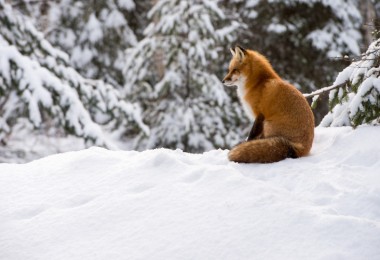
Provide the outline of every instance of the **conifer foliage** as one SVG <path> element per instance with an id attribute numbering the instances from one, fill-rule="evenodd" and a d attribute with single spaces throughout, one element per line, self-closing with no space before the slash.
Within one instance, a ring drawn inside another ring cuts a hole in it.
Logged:
<path id="1" fill-rule="evenodd" d="M 278 73 L 284 78 L 292 82 L 304 92 L 309 92 L 328 84 L 334 79 L 336 71 L 344 68 L 344 64 L 332 59 L 347 54 L 359 55 L 360 51 L 362 18 L 359 9 L 359 1 L 355 0 L 340 1 L 336 0 L 328 0 L 324 1 L 316 0 L 301 1 L 287 0 L 224 0 L 225 5 L 235 7 L 233 13 L 238 14 L 248 27 L 240 37 L 244 40 L 243 44 L 259 51 L 267 56 Z"/>
<path id="2" fill-rule="evenodd" d="M 355 126 L 366 124 L 376 125 L 380 124 L 380 39 L 376 39 L 369 47 L 365 54 L 362 55 L 360 60 L 354 62 L 340 73 L 335 81 L 334 85 L 342 85 L 342 87 L 330 91 L 329 97 L 331 110 L 321 122 L 322 126 Z"/>
<path id="3" fill-rule="evenodd" d="M 98 145 L 108 145 L 107 139 L 104 135 L 101 125 L 109 129 L 117 127 L 124 129 L 136 127 L 143 129 L 147 134 L 148 130 L 141 120 L 138 107 L 120 99 L 120 94 L 112 87 L 101 81 L 88 80 L 79 75 L 68 63 L 69 58 L 67 54 L 54 48 L 32 24 L 28 19 L 12 9 L 4 0 L 0 0 L 0 133 L 1 142 L 12 132 L 12 128 L 20 118 L 28 118 L 35 128 L 41 128 L 48 117 L 55 127 L 62 128 L 68 133 L 81 137 Z"/>
<path id="4" fill-rule="evenodd" d="M 151 22 L 145 31 L 145 37 L 134 47 L 127 50 L 127 63 L 125 69 L 126 93 L 127 98 L 140 103 L 144 112 L 144 119 L 151 129 L 151 134 L 149 138 L 145 138 L 141 134 L 136 137 L 136 148 L 145 148 L 162 147 L 179 148 L 192 152 L 208 150 L 217 147 L 227 147 L 239 139 L 236 127 L 239 123 L 242 116 L 239 105 L 231 101 L 215 72 L 223 69 L 224 59 L 221 54 L 236 37 L 235 31 L 240 25 L 230 21 L 226 24 L 224 11 L 212 0 L 196 0 L 192 1 L 174 0 L 160 0 L 151 10 L 148 15 Z"/>
<path id="5" fill-rule="evenodd" d="M 47 28 L 47 39 L 54 45 L 59 47 L 70 55 L 70 63 L 80 74 L 88 78 L 97 79 L 101 79 L 117 87 L 121 88 L 124 85 L 122 71 L 125 57 L 124 50 L 136 44 L 136 36 L 133 30 L 127 21 L 127 17 L 132 17 L 132 12 L 136 7 L 134 0 L 90 0 L 86 1 L 74 0 L 60 0 L 50 4 L 50 13 Z"/>

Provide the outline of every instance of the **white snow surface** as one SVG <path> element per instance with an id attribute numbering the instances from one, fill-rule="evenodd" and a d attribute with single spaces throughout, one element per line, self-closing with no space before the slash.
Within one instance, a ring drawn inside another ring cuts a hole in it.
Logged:
<path id="1" fill-rule="evenodd" d="M 141 152 L 129 151 L 112 151 L 96 148 L 54 155 L 25 164 L 0 164 L 0 259 L 14 260 L 19 259 L 72 259 L 259 259 L 346 259 L 380 259 L 380 150 L 380 127 L 345 128 L 317 128 L 314 145 L 309 156 L 297 159 L 288 159 L 274 164 L 238 164 L 227 161 L 227 150 L 215 150 L 201 154 L 190 154 L 177 150 L 158 149 Z"/>

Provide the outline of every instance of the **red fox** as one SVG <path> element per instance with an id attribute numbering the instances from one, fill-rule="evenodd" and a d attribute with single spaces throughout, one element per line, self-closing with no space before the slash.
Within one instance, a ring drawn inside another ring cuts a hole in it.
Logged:
<path id="1" fill-rule="evenodd" d="M 314 136 L 314 116 L 308 103 L 301 93 L 293 86 L 281 79 L 264 56 L 254 51 L 237 46 L 234 50 L 230 49 L 233 56 L 229 66 L 229 71 L 222 82 L 227 86 L 237 86 L 238 95 L 245 111 L 251 119 L 255 119 L 253 126 L 249 134 L 247 141 L 237 145 L 228 154 L 229 160 L 236 162 L 247 163 L 267 163 L 276 162 L 289 157 L 296 158 L 307 155 L 311 149 Z"/>

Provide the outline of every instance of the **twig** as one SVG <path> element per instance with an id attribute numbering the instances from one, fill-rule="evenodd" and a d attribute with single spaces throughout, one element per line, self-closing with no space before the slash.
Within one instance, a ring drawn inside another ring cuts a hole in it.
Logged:
<path id="1" fill-rule="evenodd" d="M 11 3 L 12 7 L 15 7 L 23 5 L 32 4 L 37 4 L 42 2 L 45 0 L 35 0 L 27 2 L 22 1 L 16 2 Z"/>
<path id="2" fill-rule="evenodd" d="M 365 58 L 371 54 L 375 54 L 376 56 L 378 55 L 377 52 L 380 52 L 380 49 L 377 49 L 367 52 L 364 53 L 359 56 L 360 55 L 350 56 L 346 55 L 342 57 L 330 57 L 330 59 L 337 60 L 341 60 L 350 62 L 354 62 L 364 60 L 362 61 L 372 60 L 376 60 L 377 58 L 378 57 L 371 59 L 373 58 L 367 58 L 369 59 Z"/>
<path id="3" fill-rule="evenodd" d="M 326 93 L 334 89 L 336 89 L 345 86 L 347 83 L 347 81 L 344 82 L 340 84 L 336 85 L 334 85 L 330 86 L 319 89 L 311 93 L 307 94 L 303 94 L 305 98 L 308 98 L 321 95 Z"/>
<path id="4" fill-rule="evenodd" d="M 380 25 L 373 23 L 375 24 L 366 23 L 362 25 L 365 26 L 377 28 L 380 28 Z"/>

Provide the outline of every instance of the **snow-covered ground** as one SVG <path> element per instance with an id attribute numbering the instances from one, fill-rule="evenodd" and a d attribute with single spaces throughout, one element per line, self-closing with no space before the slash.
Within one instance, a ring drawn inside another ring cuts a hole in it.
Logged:
<path id="1" fill-rule="evenodd" d="M 355 130 L 343 128 L 317 128 L 315 142 L 310 156 L 298 159 L 288 159 L 278 163 L 262 165 L 256 164 L 247 165 L 228 162 L 227 151 L 217 150 L 198 155 L 162 149 L 139 152 L 113 151 L 97 148 L 54 155 L 25 164 L 0 164 L 0 259 L 8 260 L 23 259 L 75 260 L 120 259 L 317 259 L 329 260 L 333 259 L 374 260 L 380 258 L 380 127 L 361 127 Z"/>

